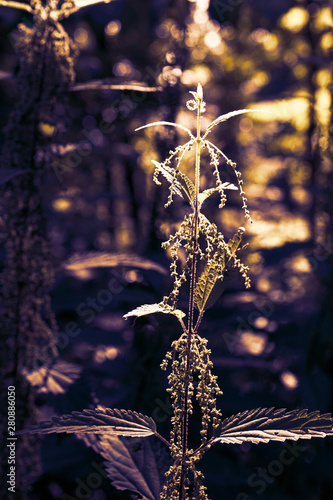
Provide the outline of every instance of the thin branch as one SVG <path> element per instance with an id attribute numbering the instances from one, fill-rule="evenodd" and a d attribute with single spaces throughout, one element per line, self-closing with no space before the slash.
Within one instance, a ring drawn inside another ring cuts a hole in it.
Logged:
<path id="1" fill-rule="evenodd" d="M 163 91 L 162 87 L 150 87 L 143 85 L 145 84 L 131 82 L 123 84 L 112 84 L 104 83 L 100 80 L 98 81 L 93 81 L 84 83 L 80 83 L 72 85 L 68 90 L 72 92 L 90 90 L 131 90 L 143 92 L 152 92 Z"/>
<path id="2" fill-rule="evenodd" d="M 33 10 L 30 5 L 21 3 L 19 2 L 8 0 L 0 0 L 0 6 L 8 7 L 25 10 L 26 11 L 30 13 L 33 13 Z"/>
<path id="3" fill-rule="evenodd" d="M 197 117 L 197 135 L 195 140 L 196 144 L 195 179 L 195 192 L 192 236 L 193 246 L 191 250 L 192 252 L 191 276 L 188 321 L 188 331 L 186 355 L 186 374 L 184 404 L 183 411 L 182 434 L 182 457 L 181 474 L 179 492 L 179 500 L 183 500 L 186 476 L 185 459 L 187 454 L 188 438 L 188 410 L 189 388 L 189 383 L 188 379 L 191 368 L 190 364 L 191 350 L 191 340 L 193 332 L 194 306 L 194 301 L 196 277 L 196 269 L 198 246 L 198 224 L 200 212 L 199 200 L 200 184 L 200 151 L 203 143 L 200 134 L 201 122 L 202 90 L 200 94 L 201 86 L 198 85 L 197 102 L 198 106 Z"/>
<path id="4" fill-rule="evenodd" d="M 177 316 L 177 318 L 180 323 L 184 333 L 187 334 L 188 334 L 188 331 L 186 327 L 184 322 L 183 322 L 182 318 L 181 318 Z"/>
<path id="5" fill-rule="evenodd" d="M 75 7 L 66 11 L 63 13 L 63 17 L 68 17 L 72 14 L 83 8 L 99 3 L 109 3 L 113 0 L 75 0 Z"/>
<path id="6" fill-rule="evenodd" d="M 191 457 L 195 456 L 198 452 L 202 450 L 211 444 L 214 443 L 215 439 L 215 437 L 213 437 L 209 439 L 209 440 L 202 444 L 188 456 Z"/>
<path id="7" fill-rule="evenodd" d="M 166 446 L 170 448 L 171 447 L 171 443 L 162 436 L 156 431 L 155 430 L 154 435 L 158 438 L 165 444 L 166 444 Z"/>
<path id="8" fill-rule="evenodd" d="M 196 334 L 199 328 L 202 318 L 204 314 L 204 308 L 200 313 L 199 315 L 193 331 L 193 334 Z"/>

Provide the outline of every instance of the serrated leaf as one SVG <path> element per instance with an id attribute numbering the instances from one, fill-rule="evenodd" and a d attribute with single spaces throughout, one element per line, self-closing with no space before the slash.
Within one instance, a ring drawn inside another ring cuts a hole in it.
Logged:
<path id="1" fill-rule="evenodd" d="M 142 126 L 134 130 L 136 131 L 143 130 L 141 129 L 147 128 L 153 126 L 164 125 L 173 126 L 177 128 L 179 128 L 188 133 L 191 138 L 191 139 L 195 139 L 193 135 L 190 130 L 186 127 L 180 124 L 172 122 L 163 121 L 159 121 L 157 122 L 153 122 Z"/>
<path id="2" fill-rule="evenodd" d="M 183 193 L 187 199 L 191 202 L 193 202 L 195 194 L 195 188 L 193 183 L 186 175 L 179 171 L 172 171 L 172 172 L 162 164 L 152 159 L 152 163 L 154 163 L 155 167 L 167 180 L 173 187 L 173 191 L 181 197 L 184 198 Z M 176 174 L 176 178 L 174 177 Z"/>
<path id="3" fill-rule="evenodd" d="M 153 270 L 165 275 L 167 272 L 165 268 L 158 264 L 148 259 L 134 255 L 100 252 L 90 252 L 83 254 L 76 254 L 69 258 L 63 265 L 67 269 L 75 271 L 85 269 L 103 267 L 120 267 L 120 266 L 144 269 L 147 270 Z"/>
<path id="4" fill-rule="evenodd" d="M 195 192 L 195 187 L 193 183 L 186 175 L 179 171 L 177 171 L 177 177 L 180 187 L 190 202 L 194 202 Z"/>
<path id="5" fill-rule="evenodd" d="M 62 360 L 57 360 L 50 366 L 42 366 L 35 370 L 29 371 L 23 368 L 22 373 L 32 386 L 36 387 L 39 393 L 44 393 L 63 394 L 71 384 L 73 384 L 79 377 L 82 371 L 82 367 Z"/>
<path id="6" fill-rule="evenodd" d="M 159 303 L 155 303 L 153 304 L 146 304 L 139 307 L 131 311 L 124 315 L 124 319 L 132 316 L 136 316 L 138 317 L 150 314 L 156 313 L 171 314 L 175 316 L 180 319 L 186 315 L 182 311 L 177 309 L 173 310 L 164 306 L 163 304 Z"/>
<path id="7" fill-rule="evenodd" d="M 200 206 L 201 206 L 206 199 L 216 192 L 218 192 L 222 189 L 238 190 L 237 186 L 233 184 L 226 182 L 225 184 L 224 182 L 220 188 L 213 188 L 207 189 L 200 193 L 199 194 L 198 199 Z"/>
<path id="8" fill-rule="evenodd" d="M 212 261 L 212 262 L 207 263 L 197 283 L 195 291 L 194 300 L 194 304 L 201 313 L 205 308 L 206 304 L 220 274 L 223 269 L 224 265 L 217 266 L 216 262 Z"/>
<path id="9" fill-rule="evenodd" d="M 221 280 L 217 280 L 226 269 L 226 253 L 221 252 L 218 262 L 212 261 L 207 263 L 197 283 L 195 291 L 194 303 L 198 310 L 201 312 L 214 304 L 223 290 L 223 286 L 221 284 Z M 229 260 L 231 259 L 231 255 L 235 255 L 236 252 L 241 242 L 243 233 L 245 230 L 242 226 L 235 235 L 228 242 L 228 247 L 230 251 Z"/>
<path id="10" fill-rule="evenodd" d="M 239 413 L 222 421 L 219 428 L 216 432 L 216 436 L 215 441 L 230 444 L 240 444 L 244 442 L 250 442 L 257 444 L 261 442 L 293 440 L 304 439 L 310 439 L 314 437 L 324 437 L 327 435 L 333 435 L 333 420 L 331 414 L 320 414 L 318 411 L 308 412 L 308 410 L 293 410 L 286 413 L 286 409 L 263 408 L 259 408 Z"/>
<path id="11" fill-rule="evenodd" d="M 0 169 L 0 185 L 4 184 L 15 177 L 24 173 L 27 173 L 27 170 L 11 168 L 4 168 L 4 167 Z"/>
<path id="12" fill-rule="evenodd" d="M 94 409 L 86 409 L 81 412 L 75 411 L 68 415 L 63 415 L 59 417 L 53 417 L 51 421 L 42 422 L 37 426 L 30 427 L 29 429 L 18 431 L 17 434 L 38 434 L 65 433 L 81 433 L 104 434 L 113 434 L 118 436 L 145 437 L 154 434 L 156 430 L 156 426 L 153 419 L 133 411 L 104 408 L 98 408 Z"/>
<path id="13" fill-rule="evenodd" d="M 152 164 L 153 162 L 157 171 L 158 170 L 167 180 L 173 187 L 173 191 L 181 197 L 183 198 L 183 197 L 182 190 L 181 192 L 182 187 L 179 183 L 174 177 L 174 172 L 171 174 L 169 170 L 162 164 L 154 160 L 152 160 Z"/>
<path id="14" fill-rule="evenodd" d="M 159 500 L 159 496 L 165 479 L 164 474 L 168 468 L 170 459 L 167 453 L 161 447 L 159 443 L 149 439 L 142 440 L 121 438 L 114 435 L 104 435 L 100 436 L 92 435 L 77 436 L 104 458 L 105 462 L 106 471 L 111 481 L 113 486 L 120 490 L 129 490 L 137 493 L 147 500 Z M 131 497 L 137 499 L 137 495 Z"/>
<path id="15" fill-rule="evenodd" d="M 232 117 L 242 114 L 253 112 L 257 112 L 261 113 L 262 112 L 271 113 L 270 111 L 266 110 L 245 109 L 240 109 L 242 110 L 237 110 L 221 115 L 212 122 L 207 128 L 207 134 L 213 128 L 220 123 L 226 121 Z"/>
<path id="16" fill-rule="evenodd" d="M 232 255 L 234 255 L 238 249 L 240 244 L 242 240 L 243 232 L 244 234 L 245 229 L 244 227 L 240 227 L 238 230 L 238 231 L 228 242 L 228 246 L 230 251 Z"/>

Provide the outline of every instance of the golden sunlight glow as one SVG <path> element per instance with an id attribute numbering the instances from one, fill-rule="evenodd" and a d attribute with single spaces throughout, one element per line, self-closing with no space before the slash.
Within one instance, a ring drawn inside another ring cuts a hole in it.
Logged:
<path id="1" fill-rule="evenodd" d="M 305 26 L 309 19 L 309 15 L 306 9 L 299 7 L 292 8 L 285 14 L 280 18 L 280 23 L 282 27 L 295 33 L 298 32 Z"/>
<path id="2" fill-rule="evenodd" d="M 118 355 L 118 350 L 116 347 L 110 346 L 98 346 L 95 351 L 94 356 L 94 361 L 99 364 L 100 364 L 108 360 L 115 360 Z"/>
<path id="3" fill-rule="evenodd" d="M 298 131 L 306 131 L 309 125 L 309 102 L 307 98 L 303 97 L 297 97 L 278 101 L 274 101 L 257 103 L 252 103 L 249 107 L 254 109 L 272 111 L 272 114 L 264 113 L 250 113 L 251 118 L 258 121 L 267 122 L 272 121 L 272 115 L 273 114 L 273 119 L 283 122 L 291 122 Z"/>
<path id="4" fill-rule="evenodd" d="M 121 77 L 126 76 L 130 76 L 133 70 L 133 66 L 131 62 L 127 59 L 123 59 L 115 64 L 114 63 L 113 70 L 116 76 Z"/>
<path id="5" fill-rule="evenodd" d="M 267 338 L 266 334 L 261 334 L 249 332 L 244 332 L 241 336 L 242 348 L 243 346 L 244 350 L 250 354 L 258 356 L 262 354 L 266 346 Z"/>
<path id="6" fill-rule="evenodd" d="M 253 82 L 254 80 L 255 84 L 257 87 L 258 88 L 267 84 L 269 80 L 268 74 L 266 72 L 262 71 L 255 73 L 253 77 Z"/>
<path id="7" fill-rule="evenodd" d="M 67 199 L 62 198 L 58 198 L 54 200 L 52 204 L 53 209 L 58 212 L 66 212 L 70 209 L 72 205 L 70 201 Z"/>
<path id="8" fill-rule="evenodd" d="M 300 155 L 305 153 L 306 149 L 306 139 L 302 133 L 302 135 L 298 134 L 285 134 L 279 138 L 277 142 L 282 152 L 287 153 L 296 153 Z"/>
<path id="9" fill-rule="evenodd" d="M 295 64 L 297 65 L 292 68 L 293 73 L 297 79 L 302 79 L 308 76 L 308 67 L 304 64 L 298 63 L 300 64 Z"/>
<path id="10" fill-rule="evenodd" d="M 286 371 L 282 373 L 280 377 L 281 381 L 286 388 L 286 389 L 291 390 L 298 388 L 299 382 L 297 378 L 294 374 L 289 371 Z"/>
<path id="11" fill-rule="evenodd" d="M 50 123 L 43 122 L 39 122 L 38 126 L 39 130 L 44 136 L 49 137 L 55 135 L 56 131 L 56 126 Z"/>
<path id="12" fill-rule="evenodd" d="M 172 86 L 176 84 L 179 80 L 182 74 L 182 70 L 181 70 L 180 66 L 171 66 L 167 65 L 163 67 L 162 72 L 157 79 L 158 83 L 161 85 L 165 84 L 165 82 Z"/>
<path id="13" fill-rule="evenodd" d="M 74 276 L 78 279 L 82 281 L 85 281 L 91 279 L 93 276 L 93 271 L 89 269 L 75 269 L 77 270 L 72 270 L 71 269 L 70 274 Z"/>
<path id="14" fill-rule="evenodd" d="M 190 111 L 188 111 L 184 109 L 178 112 L 176 118 L 176 122 L 183 125 L 189 129 L 191 130 L 195 129 L 196 123 L 196 118 L 194 114 Z M 183 130 L 179 130 L 179 134 L 184 134 Z M 185 136 L 187 140 L 188 135 L 183 135 Z"/>
<path id="15" fill-rule="evenodd" d="M 259 184 L 265 189 L 270 180 L 274 178 L 277 174 L 279 172 L 286 167 L 285 163 L 281 162 L 281 159 L 277 158 L 272 158 L 266 159 L 256 158 L 256 163 L 252 165 L 247 174 L 248 180 L 255 184 Z"/>
<path id="16" fill-rule="evenodd" d="M 332 81 L 332 76 L 330 70 L 327 69 L 323 69 L 317 72 L 316 78 L 317 82 L 320 87 L 327 87 Z"/>
<path id="17" fill-rule="evenodd" d="M 221 38 L 219 34 L 216 32 L 214 31 L 210 31 L 206 33 L 204 37 L 204 42 L 206 45 L 208 47 L 212 49 L 212 48 L 216 48 L 221 42 Z"/>
<path id="18" fill-rule="evenodd" d="M 191 56 L 194 61 L 202 61 L 208 52 L 219 55 L 224 51 L 224 44 L 221 37 L 221 28 L 218 22 L 209 19 L 208 9 L 209 5 L 209 0 L 198 0 L 194 2 L 191 2 L 195 4 L 191 10 L 191 14 L 187 21 L 187 28 L 185 42 L 186 46 L 193 48 Z"/>
<path id="19" fill-rule="evenodd" d="M 312 198 L 311 194 L 306 190 L 300 186 L 296 186 L 291 189 L 291 196 L 294 201 L 301 205 L 310 205 Z"/>
<path id="20" fill-rule="evenodd" d="M 311 272 L 311 266 L 307 258 L 306 258 L 302 255 L 298 255 L 300 256 L 295 257 L 290 260 L 290 264 L 293 270 L 300 273 L 307 273 Z"/>
<path id="21" fill-rule="evenodd" d="M 323 7 L 318 13 L 315 20 L 315 26 L 316 30 L 321 31 L 325 29 L 333 27 L 333 20 L 332 9 L 329 7 Z"/>
<path id="22" fill-rule="evenodd" d="M 156 152 L 150 151 L 149 150 L 144 152 L 138 160 L 139 165 L 143 168 L 146 173 L 151 174 L 154 170 L 154 165 L 152 162 L 152 160 L 158 161 L 158 157 Z"/>
<path id="23" fill-rule="evenodd" d="M 268 323 L 269 323 L 267 318 L 263 316 L 256 318 L 254 322 L 255 327 L 259 329 L 263 329 L 267 327 Z"/>
<path id="24" fill-rule="evenodd" d="M 257 287 L 258 291 L 265 293 L 269 291 L 271 289 L 272 285 L 270 281 L 268 279 L 260 277 L 257 282 Z"/>
<path id="25" fill-rule="evenodd" d="M 269 248 L 280 246 L 288 242 L 297 241 L 305 241 L 309 240 L 311 235 L 309 226 L 307 221 L 300 217 L 294 217 L 290 214 L 287 213 L 283 221 L 264 220 L 256 220 L 256 223 L 249 227 L 249 232 L 254 235 L 252 242 L 252 247 Z"/>
<path id="26" fill-rule="evenodd" d="M 209 18 L 207 12 L 204 11 L 200 9 L 201 10 L 196 10 L 193 16 L 195 23 L 200 24 L 205 24 L 208 22 Z"/>
<path id="27" fill-rule="evenodd" d="M 330 91 L 326 88 L 321 88 L 315 92 L 315 108 L 317 115 L 318 120 L 320 124 L 324 126 L 328 126 L 330 122 L 331 112 L 331 96 Z"/>
<path id="28" fill-rule="evenodd" d="M 268 38 L 270 34 L 267 30 L 262 28 L 258 28 L 252 32 L 251 37 L 256 43 L 262 43 Z"/>
<path id="29" fill-rule="evenodd" d="M 109 22 L 105 28 L 105 34 L 110 37 L 117 35 L 120 32 L 121 28 L 121 24 L 119 20 L 115 20 L 117 21 L 113 21 Z"/>
<path id="30" fill-rule="evenodd" d="M 275 34 L 269 33 L 269 34 L 262 42 L 263 45 L 266 51 L 271 52 L 275 51 L 275 49 L 277 49 L 279 43 L 278 38 Z"/>
<path id="31" fill-rule="evenodd" d="M 257 91 L 262 87 L 266 85 L 269 81 L 269 76 L 266 72 L 260 71 L 255 73 L 254 73 L 252 77 L 246 82 L 242 85 L 242 91 L 247 95 L 253 93 Z"/>
<path id="32" fill-rule="evenodd" d="M 303 160 L 298 160 L 295 158 L 288 162 L 288 178 L 290 185 L 308 185 L 311 181 L 311 175 L 312 169 L 311 165 Z"/>
<path id="33" fill-rule="evenodd" d="M 321 48 L 325 51 L 327 51 L 331 49 L 333 45 L 333 34 L 332 32 L 328 32 L 323 35 L 320 42 Z"/>
<path id="34" fill-rule="evenodd" d="M 134 270 L 130 270 L 125 273 L 125 278 L 127 282 L 128 283 L 142 282 L 142 277 L 140 273 L 138 271 Z"/>
<path id="35" fill-rule="evenodd" d="M 181 78 L 181 82 L 186 85 L 191 86 L 197 85 L 199 82 L 203 87 L 209 82 L 212 76 L 210 71 L 208 67 L 204 65 L 195 65 L 191 69 L 185 70 L 182 74 Z"/>
<path id="36" fill-rule="evenodd" d="M 74 39 L 76 43 L 80 49 L 86 49 L 89 45 L 90 43 L 88 31 L 84 28 L 80 27 L 75 30 L 74 35 Z"/>

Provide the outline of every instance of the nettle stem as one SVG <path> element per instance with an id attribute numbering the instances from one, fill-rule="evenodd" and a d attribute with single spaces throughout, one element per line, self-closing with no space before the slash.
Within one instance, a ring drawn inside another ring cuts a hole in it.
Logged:
<path id="1" fill-rule="evenodd" d="M 238 232 L 227 243 L 223 235 L 217 228 L 201 211 L 203 203 L 212 195 L 218 193 L 220 197 L 220 209 L 226 204 L 226 189 L 238 190 L 236 186 L 228 182 L 222 183 L 219 170 L 219 158 L 232 166 L 235 172 L 246 216 L 249 217 L 240 174 L 235 164 L 216 146 L 206 139 L 214 127 L 234 116 L 253 111 L 248 109 L 234 111 L 220 116 L 208 125 L 205 132 L 201 133 L 201 116 L 205 109 L 202 86 L 198 84 L 197 91 L 190 91 L 194 98 L 187 101 L 186 105 L 189 110 L 197 113 L 196 135 L 188 128 L 178 123 L 160 121 L 146 124 L 137 130 L 153 126 L 173 126 L 188 134 L 190 140 L 169 152 L 169 156 L 161 162 L 153 161 L 155 167 L 153 180 L 160 186 L 159 175 L 163 175 L 169 184 L 169 195 L 165 208 L 173 202 L 173 196 L 177 195 L 188 202 L 191 208 L 191 213 L 185 215 L 177 230 L 161 247 L 170 250 L 171 261 L 170 269 L 173 280 L 173 288 L 170 294 L 164 297 L 162 302 L 155 304 L 146 304 L 128 313 L 125 317 L 138 316 L 159 312 L 175 315 L 182 326 L 182 333 L 178 340 L 172 343 L 173 350 L 167 353 L 161 364 L 161 368 L 165 371 L 171 361 L 171 372 L 168 376 L 169 386 L 167 390 L 171 394 L 173 411 L 170 449 L 174 462 L 166 473 L 166 482 L 161 493 L 161 500 L 184 500 L 189 498 L 190 474 L 193 475 L 193 499 L 208 500 L 203 483 L 203 475 L 196 469 L 195 464 L 210 447 L 217 438 L 208 436 L 208 432 L 217 430 L 221 422 L 221 413 L 216 407 L 216 397 L 222 394 L 217 382 L 217 377 L 212 374 L 213 365 L 210 359 L 210 351 L 207 347 L 207 340 L 199 336 L 198 331 L 205 311 L 218 298 L 219 288 L 214 285 L 223 280 L 226 271 L 230 265 L 239 269 L 245 280 L 245 286 L 249 286 L 248 268 L 241 262 L 236 253 L 240 246 L 244 228 L 239 228 Z M 194 394 L 202 415 L 200 432 L 201 444 L 196 450 L 188 449 L 189 416 L 193 410 L 192 398 Z M 206 149 L 210 159 L 209 163 L 215 178 L 214 186 L 200 191 L 200 172 L 201 152 Z M 182 318 L 186 316 L 185 312 L 176 308 L 182 285 L 189 280 L 190 286 L 187 321 L 187 327 Z M 194 182 L 180 169 L 185 153 L 195 149 L 195 169 Z M 185 250 L 186 262 L 180 259 L 180 249 Z M 199 259 L 202 264 L 199 275 L 197 267 Z M 196 388 L 192 381 L 196 373 Z M 176 162 L 175 168 L 170 164 Z"/>
<path id="2" fill-rule="evenodd" d="M 193 216 L 192 237 L 192 254 L 191 273 L 190 290 L 188 320 L 188 333 L 186 355 L 185 384 L 183 414 L 182 431 L 182 465 L 179 495 L 179 500 L 183 500 L 184 496 L 185 481 L 187 473 L 187 467 L 186 463 L 188 442 L 189 388 L 191 369 L 191 341 L 193 332 L 194 320 L 194 300 L 196 281 L 196 268 L 198 249 L 198 231 L 200 208 L 199 203 L 200 181 L 200 154 L 202 142 L 200 133 L 201 123 L 202 95 L 198 94 L 197 123 L 196 149 L 195 160 L 195 195 Z"/>

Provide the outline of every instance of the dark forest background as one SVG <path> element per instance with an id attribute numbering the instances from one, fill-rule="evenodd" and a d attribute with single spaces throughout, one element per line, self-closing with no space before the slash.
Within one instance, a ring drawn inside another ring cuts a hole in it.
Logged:
<path id="1" fill-rule="evenodd" d="M 219 213 L 216 199 L 207 202 L 207 210 L 229 238 L 241 226 L 246 226 L 247 249 L 241 253 L 250 269 L 252 288 L 246 292 L 241 278 L 230 269 L 221 297 L 206 314 L 200 334 L 208 338 L 216 373 L 224 394 L 219 403 L 225 416 L 260 406 L 333 411 L 333 316 L 332 219 L 333 215 L 332 170 L 332 75 L 333 21 L 331 1 L 199 0 L 195 2 L 164 0 L 117 0 L 83 9 L 62 24 L 81 51 L 76 63 L 76 83 L 112 78 L 112 82 L 137 81 L 162 89 L 152 93 L 129 90 L 86 89 L 69 93 L 65 112 L 67 128 L 61 131 L 62 155 L 51 163 L 43 187 L 53 261 L 56 271 L 51 301 L 59 329 L 59 359 L 47 386 L 32 376 L 41 420 L 100 404 L 139 411 L 157 418 L 159 433 L 168 434 L 170 409 L 165 391 L 166 379 L 159 365 L 172 340 L 179 334 L 177 323 L 163 314 L 124 321 L 123 314 L 144 303 L 159 302 L 170 289 L 168 256 L 160 247 L 186 208 L 179 201 L 166 210 L 167 190 L 152 183 L 153 161 L 161 159 L 185 137 L 165 127 L 134 132 L 137 127 L 156 120 L 175 121 L 194 128 L 196 119 L 184 105 L 199 81 L 202 85 L 207 106 L 206 125 L 221 114 L 248 107 L 273 111 L 234 118 L 214 130 L 214 141 L 241 169 L 253 224 L 245 222 L 237 192 L 231 192 L 226 207 Z M 215 445 L 201 463 L 212 500 L 331 500 L 333 496 L 333 440 L 302 441 L 291 464 L 279 466 L 283 444 L 229 446 Z M 101 485 L 77 497 L 78 478 L 84 483 L 100 458 L 73 436 L 57 435 L 41 439 L 43 470 L 33 485 L 30 499 L 88 498 L 94 500 L 130 498 L 127 492 L 117 493 L 104 477 Z M 18 22 L 31 22 L 29 14 L 0 7 L 1 67 L 0 138 L 4 141 L 6 124 L 16 98 L 15 77 L 18 59 L 10 39 Z M 89 252 L 99 252 L 101 267 L 91 268 L 87 262 L 69 260 L 73 254 L 87 256 Z M 57 125 L 40 122 L 40 132 L 47 137 L 57 136 Z M 223 181 L 235 182 L 232 171 L 223 163 L 220 169 Z M 266 470 L 266 479 L 258 480 L 261 468 Z M 179 299 L 186 308 L 186 294 Z"/>

